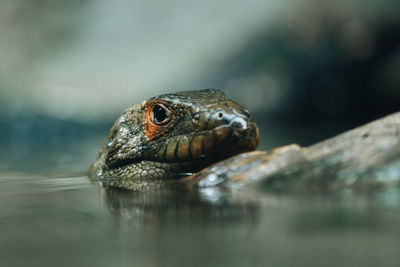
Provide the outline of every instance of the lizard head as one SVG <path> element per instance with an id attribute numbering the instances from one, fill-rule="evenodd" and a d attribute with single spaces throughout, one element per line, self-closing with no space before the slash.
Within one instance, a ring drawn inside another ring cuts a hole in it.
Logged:
<path id="1" fill-rule="evenodd" d="M 186 174 L 195 172 L 211 164 L 239 153 L 255 150 L 259 143 L 258 129 L 254 121 L 246 109 L 226 97 L 221 91 L 214 89 L 203 89 L 156 96 L 135 106 L 126 109 L 120 118 L 116 120 L 97 159 L 92 165 L 90 169 L 91 174 L 111 182 L 109 184 L 113 186 L 128 188 L 134 187 L 139 183 L 154 183 L 180 177 Z"/>

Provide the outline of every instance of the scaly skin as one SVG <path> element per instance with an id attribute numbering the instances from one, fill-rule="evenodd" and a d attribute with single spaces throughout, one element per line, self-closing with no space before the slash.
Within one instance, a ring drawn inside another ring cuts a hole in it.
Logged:
<path id="1" fill-rule="evenodd" d="M 157 96 L 125 110 L 122 115 L 113 125 L 96 161 L 91 166 L 90 173 L 96 180 L 107 186 L 139 190 L 146 188 L 160 187 L 183 176 L 193 173 L 211 164 L 240 153 L 255 150 L 259 143 L 258 128 L 246 109 L 228 99 L 221 91 L 214 89 L 204 89 L 202 90 L 188 91 Z"/>

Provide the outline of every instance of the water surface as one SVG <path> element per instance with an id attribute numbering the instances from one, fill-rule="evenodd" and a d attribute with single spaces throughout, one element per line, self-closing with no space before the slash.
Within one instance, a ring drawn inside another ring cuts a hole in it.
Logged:
<path id="1" fill-rule="evenodd" d="M 101 266 L 318 266 L 397 266 L 400 262 L 400 191 L 396 188 L 381 189 L 371 193 L 357 193 L 349 191 L 334 193 L 283 193 L 265 192 L 252 188 L 230 190 L 215 188 L 206 188 L 191 191 L 179 189 L 172 189 L 144 192 L 134 192 L 104 189 L 94 185 L 84 176 L 44 176 L 13 173 L 0 175 L 0 256 L 4 266 Z"/>

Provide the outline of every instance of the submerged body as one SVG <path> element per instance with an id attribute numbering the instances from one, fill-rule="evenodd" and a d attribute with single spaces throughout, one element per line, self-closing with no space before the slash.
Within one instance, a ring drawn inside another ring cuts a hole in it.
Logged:
<path id="1" fill-rule="evenodd" d="M 160 186 L 188 175 L 192 174 L 209 165 L 239 153 L 255 150 L 259 143 L 258 128 L 246 109 L 229 99 L 221 91 L 214 89 L 205 89 L 201 90 L 189 91 L 157 96 L 125 110 L 122 115 L 114 124 L 97 159 L 90 168 L 91 176 L 108 186 L 130 189 L 140 189 L 144 187 L 151 187 Z"/>

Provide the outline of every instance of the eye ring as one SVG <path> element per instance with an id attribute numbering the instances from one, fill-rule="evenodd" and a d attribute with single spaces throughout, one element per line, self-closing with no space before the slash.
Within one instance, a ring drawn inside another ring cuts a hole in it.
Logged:
<path id="1" fill-rule="evenodd" d="M 170 120 L 170 110 L 162 103 L 154 103 L 151 108 L 150 115 L 149 113 L 151 122 L 157 125 L 163 125 L 167 124 Z"/>

